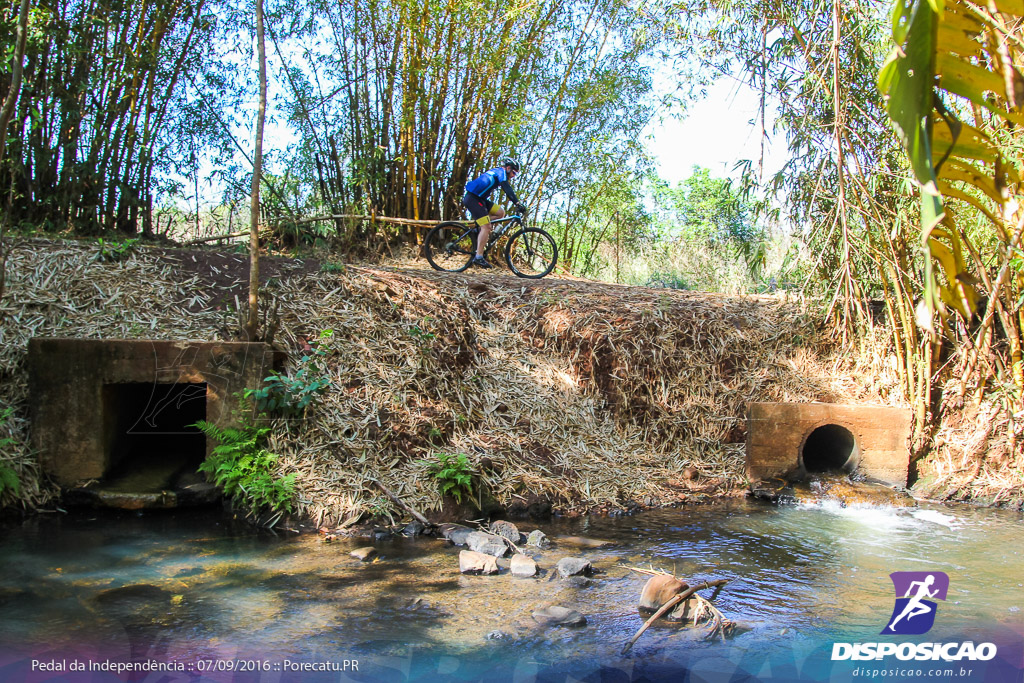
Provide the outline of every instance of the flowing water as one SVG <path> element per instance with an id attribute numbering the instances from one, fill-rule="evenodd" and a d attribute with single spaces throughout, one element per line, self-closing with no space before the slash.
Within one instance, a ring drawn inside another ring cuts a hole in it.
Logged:
<path id="1" fill-rule="evenodd" d="M 830 504 L 778 506 L 745 500 L 614 517 L 518 524 L 524 533 L 538 527 L 552 538 L 573 536 L 610 541 L 610 546 L 585 549 L 561 543 L 535 553 L 546 574 L 532 579 L 458 574 L 458 549 L 430 537 L 377 541 L 378 560 L 362 564 L 347 553 L 369 541 L 341 540 L 326 544 L 319 536 L 260 532 L 210 512 L 44 515 L 4 526 L 0 546 L 0 681 L 278 681 L 282 680 L 367 681 L 858 680 L 872 675 L 865 667 L 894 669 L 884 680 L 1021 681 L 1024 634 L 1024 518 L 1017 512 L 923 504 L 916 508 L 842 507 Z M 950 580 L 948 596 L 938 603 L 934 626 L 926 635 L 902 637 L 913 642 L 992 642 L 998 656 L 986 662 L 831 661 L 834 642 L 901 642 L 899 637 L 879 635 L 894 609 L 893 571 L 946 572 Z M 626 656 L 619 652 L 644 621 L 635 608 L 646 577 L 630 567 L 661 568 L 689 580 L 729 579 L 714 604 L 739 627 L 727 641 L 703 639 L 703 629 L 660 624 L 647 631 Z M 540 627 L 530 616 L 535 609 L 554 602 L 585 614 L 584 627 Z M 565 556 L 586 557 L 598 572 L 583 585 L 570 585 L 556 577 L 555 562 Z M 162 662 L 180 671 L 110 673 L 118 662 Z M 92 673 L 69 672 L 74 665 L 94 669 Z M 299 671 L 304 666 L 332 671 Z"/>

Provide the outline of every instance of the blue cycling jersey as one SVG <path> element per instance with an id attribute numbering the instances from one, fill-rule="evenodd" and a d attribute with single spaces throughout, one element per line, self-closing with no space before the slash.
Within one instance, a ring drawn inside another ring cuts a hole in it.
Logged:
<path id="1" fill-rule="evenodd" d="M 518 204 L 519 201 L 514 191 L 508 181 L 507 173 L 504 167 L 497 167 L 487 171 L 477 178 L 466 185 L 466 191 L 483 199 L 487 199 L 491 192 L 499 186 L 501 186 L 506 195 L 513 203 Z"/>

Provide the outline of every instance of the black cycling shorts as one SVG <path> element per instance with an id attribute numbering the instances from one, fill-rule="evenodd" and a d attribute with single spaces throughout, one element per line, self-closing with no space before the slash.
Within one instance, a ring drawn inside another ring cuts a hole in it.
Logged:
<path id="1" fill-rule="evenodd" d="M 494 206 L 492 201 L 480 197 L 471 193 L 467 192 L 463 198 L 462 203 L 469 211 L 471 215 L 478 225 L 487 225 L 490 221 L 490 215 Z"/>

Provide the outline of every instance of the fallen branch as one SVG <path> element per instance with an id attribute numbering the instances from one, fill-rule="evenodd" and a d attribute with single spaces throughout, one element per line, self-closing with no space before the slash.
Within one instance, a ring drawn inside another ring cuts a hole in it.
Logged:
<path id="1" fill-rule="evenodd" d="M 346 215 L 332 215 L 307 218 L 291 221 L 292 224 L 297 225 L 323 221 L 345 219 L 389 223 L 419 227 L 432 227 L 441 221 L 431 220 L 420 220 L 380 216 Z M 244 231 L 188 240 L 184 245 L 189 246 L 219 240 L 245 236 L 249 235 L 249 230 Z"/>
<path id="2" fill-rule="evenodd" d="M 720 634 L 724 643 L 727 634 L 734 628 L 735 624 L 725 618 L 709 599 L 706 599 L 699 595 L 694 595 L 693 597 L 698 601 L 698 605 L 695 611 L 694 620 L 695 625 L 702 619 L 706 618 L 710 623 L 704 639 L 712 639 L 716 634 Z M 713 595 L 717 595 L 721 587 L 718 587 Z"/>
<path id="3" fill-rule="evenodd" d="M 184 245 L 188 246 L 219 240 L 245 236 L 249 235 L 249 230 L 207 237 L 193 239 L 185 242 Z"/>
<path id="4" fill-rule="evenodd" d="M 701 589 L 724 586 L 729 580 L 715 580 L 717 581 L 704 582 L 699 585 L 691 587 L 685 591 L 671 598 L 662 605 L 642 626 L 632 638 L 624 647 L 620 654 L 626 654 L 638 639 L 650 626 L 653 622 L 665 614 L 674 606 L 692 596 L 697 591 Z"/>
<path id="5" fill-rule="evenodd" d="M 514 543 L 509 539 L 502 537 L 505 542 L 513 549 L 514 553 L 519 554 L 524 554 L 522 550 Z"/>
<path id="6" fill-rule="evenodd" d="M 669 572 L 663 570 L 647 569 L 639 567 L 626 567 L 630 570 L 639 573 L 651 576 L 659 576 L 663 575 L 670 576 L 675 576 Z"/>
<path id="7" fill-rule="evenodd" d="M 512 552 L 522 554 L 522 552 L 517 545 L 513 544 L 511 540 L 507 539 L 499 533 L 496 533 L 490 529 L 490 527 L 485 525 L 485 522 L 481 521 L 476 524 L 478 528 L 485 533 L 489 533 L 490 536 L 496 536 L 507 544 L 512 550 Z"/>
<path id="8" fill-rule="evenodd" d="M 345 219 L 399 224 L 423 227 L 431 227 L 441 222 L 437 220 L 422 220 L 377 216 L 353 215 L 344 214 L 342 215 L 332 215 L 306 218 L 293 221 L 295 225 L 324 221 Z"/>
<path id="9" fill-rule="evenodd" d="M 372 478 L 368 480 L 377 485 L 388 498 L 411 515 L 418 521 L 426 526 L 435 526 L 430 522 L 425 517 L 399 498 L 382 484 L 380 481 Z"/>

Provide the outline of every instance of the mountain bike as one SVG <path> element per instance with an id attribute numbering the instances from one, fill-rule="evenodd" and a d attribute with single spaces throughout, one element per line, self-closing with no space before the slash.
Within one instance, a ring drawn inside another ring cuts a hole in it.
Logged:
<path id="1" fill-rule="evenodd" d="M 537 279 L 549 274 L 556 265 L 558 253 L 557 246 L 552 236 L 540 228 L 524 226 L 522 215 L 512 215 L 492 221 L 493 228 L 484 250 L 484 259 L 512 227 L 520 228 L 509 236 L 504 249 L 504 258 L 509 268 L 519 277 Z M 424 244 L 424 253 L 431 266 L 438 271 L 459 272 L 466 270 L 475 254 L 479 228 L 474 222 L 446 221 L 434 226 L 427 235 Z"/>

